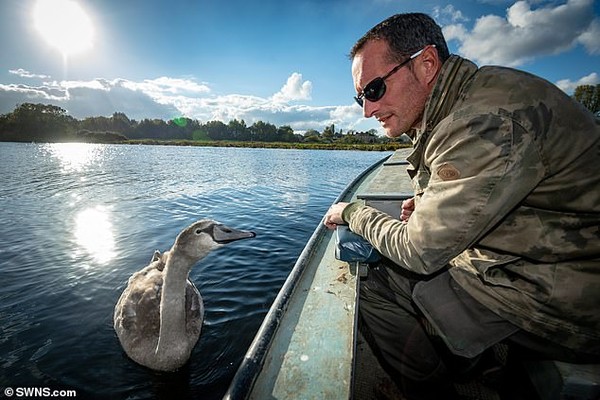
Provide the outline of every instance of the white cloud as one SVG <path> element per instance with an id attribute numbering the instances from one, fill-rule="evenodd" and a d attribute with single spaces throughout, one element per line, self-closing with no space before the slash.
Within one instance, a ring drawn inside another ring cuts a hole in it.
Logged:
<path id="1" fill-rule="evenodd" d="M 72 81 L 50 82 L 46 84 L 53 86 L 60 87 L 66 90 L 73 89 L 84 88 L 96 90 L 110 91 L 111 87 L 115 84 L 108 81 L 100 79 L 89 81 Z"/>
<path id="2" fill-rule="evenodd" d="M 446 41 L 457 40 L 460 42 L 466 41 L 469 37 L 469 33 L 466 29 L 462 24 L 457 24 L 455 25 L 447 25 L 442 28 L 443 34 L 446 39 Z"/>
<path id="3" fill-rule="evenodd" d="M 19 69 L 13 70 L 11 70 L 7 71 L 11 74 L 17 75 L 24 78 L 38 78 L 45 79 L 50 78 L 50 76 L 37 74 L 32 73 L 24 69 L 20 68 Z"/>
<path id="4" fill-rule="evenodd" d="M 498 64 L 512 66 L 521 65 L 539 56 L 560 53 L 570 49 L 579 43 L 583 44 L 589 52 L 596 53 L 600 51 L 600 45 L 597 40 L 600 29 L 598 19 L 594 20 L 593 7 L 593 0 L 568 0 L 565 4 L 532 9 L 529 1 L 518 1 L 508 8 L 505 17 L 491 15 L 479 16 L 471 32 L 461 23 L 444 26 L 444 32 L 450 40 L 460 41 L 459 53 L 482 64 Z"/>
<path id="5" fill-rule="evenodd" d="M 568 79 L 559 80 L 556 85 L 565 92 L 569 94 L 572 94 L 577 86 L 584 85 L 593 85 L 600 84 L 600 76 L 594 72 L 574 82 Z"/>
<path id="6" fill-rule="evenodd" d="M 26 85 L 17 85 L 13 84 L 5 85 L 0 84 L 0 113 L 12 112 L 16 105 L 27 102 L 52 104 L 66 109 L 73 117 L 81 119 L 90 116 L 104 116 L 111 115 L 115 112 L 124 112 L 132 119 L 153 118 L 163 118 L 167 119 L 180 114 L 176 108 L 169 104 L 159 104 L 156 100 L 146 93 L 129 89 L 125 86 L 129 81 L 118 79 L 114 80 L 96 79 L 91 81 L 60 81 L 45 82 L 40 86 Z"/>
<path id="7" fill-rule="evenodd" d="M 108 80 L 99 78 L 87 81 L 54 81 L 44 82 L 38 86 L 28 85 L 0 85 L 0 114 L 13 111 L 16 104 L 27 102 L 51 104 L 64 108 L 75 118 L 81 119 L 91 116 L 109 116 L 116 112 L 123 112 L 130 118 L 136 120 L 158 118 L 167 120 L 176 116 L 186 116 L 204 122 L 211 120 L 220 120 L 226 123 L 233 119 L 244 119 L 248 125 L 260 120 L 280 126 L 289 124 L 297 133 L 310 129 L 322 129 L 331 124 L 343 129 L 349 129 L 366 130 L 374 127 L 363 118 L 361 109 L 354 104 L 346 106 L 315 106 L 296 104 L 290 104 L 294 101 L 311 99 L 312 82 L 303 80 L 301 73 L 292 73 L 280 91 L 268 98 L 240 94 L 212 95 L 208 85 L 194 80 L 163 77 L 138 81 L 119 79 Z"/>
<path id="8" fill-rule="evenodd" d="M 330 119 L 331 123 L 338 125 L 342 124 L 348 128 L 346 129 L 362 130 L 362 125 L 364 125 L 366 121 L 373 121 L 367 119 L 363 117 L 363 110 L 355 104 L 347 106 L 338 106 L 333 109 L 330 113 Z"/>
<path id="9" fill-rule="evenodd" d="M 580 35 L 578 39 L 581 44 L 583 44 L 590 53 L 595 55 L 600 54 L 600 19 L 596 18 L 592 23 L 588 29 L 581 35 Z"/>
<path id="10" fill-rule="evenodd" d="M 454 23 L 459 22 L 465 21 L 469 21 L 469 18 L 465 17 L 460 10 L 456 10 L 453 5 L 450 4 L 443 8 L 435 5 L 432 16 L 435 20 L 441 23 L 446 23 L 446 21 Z"/>
<path id="11" fill-rule="evenodd" d="M 4 97 L 20 99 L 17 103 L 37 101 L 61 101 L 68 97 L 67 92 L 59 88 L 47 86 L 31 86 L 15 84 L 0 84 L 0 98 Z"/>
<path id="12" fill-rule="evenodd" d="M 494 5 L 495 6 L 499 6 L 511 4 L 514 1 L 512 0 L 477 0 L 478 3 Z"/>
<path id="13" fill-rule="evenodd" d="M 139 83 L 135 82 L 127 81 L 123 84 L 133 90 L 139 90 L 146 93 L 152 94 L 157 97 L 162 97 L 163 95 L 202 94 L 210 92 L 210 88 L 205 84 L 201 84 L 189 79 L 181 79 L 165 77 L 160 77 L 152 80 L 145 80 Z"/>
<path id="14" fill-rule="evenodd" d="M 312 82 L 310 81 L 303 81 L 302 74 L 295 72 L 288 77 L 287 81 L 281 89 L 280 91 L 273 95 L 272 100 L 277 103 L 285 103 L 298 100 L 311 100 Z"/>

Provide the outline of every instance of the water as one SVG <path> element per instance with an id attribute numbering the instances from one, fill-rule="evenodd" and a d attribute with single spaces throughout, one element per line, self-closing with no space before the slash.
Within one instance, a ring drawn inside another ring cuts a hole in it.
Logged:
<path id="1" fill-rule="evenodd" d="M 0 144 L 0 388 L 45 387 L 54 390 L 76 390 L 78 398 L 118 399 L 177 398 L 221 399 L 269 307 L 310 235 L 341 190 L 362 170 L 387 154 L 368 152 L 71 144 Z M 148 263 L 155 249 L 168 250 L 181 229 L 196 220 L 204 217 L 258 233 L 254 239 L 235 242 L 210 254 L 192 270 L 190 277 L 202 294 L 206 309 L 201 335 L 188 364 L 181 370 L 174 373 L 158 373 L 139 366 L 125 356 L 112 327 L 112 310 L 130 275 Z"/>

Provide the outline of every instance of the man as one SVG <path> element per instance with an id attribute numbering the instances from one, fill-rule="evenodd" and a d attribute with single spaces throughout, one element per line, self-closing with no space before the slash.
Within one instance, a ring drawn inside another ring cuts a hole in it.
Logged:
<path id="1" fill-rule="evenodd" d="M 400 221 L 360 202 L 334 204 L 325 216 L 325 224 L 332 229 L 342 223 L 371 242 L 387 260 L 371 269 L 361 288 L 360 313 L 385 364 L 407 395 L 416 398 L 450 398 L 452 374 L 474 367 L 486 349 L 503 340 L 538 356 L 574 362 L 600 362 L 600 211 L 600 127 L 592 114 L 550 83 L 532 75 L 509 68 L 477 66 L 463 58 L 449 54 L 440 27 L 425 14 L 399 14 L 379 23 L 357 42 L 351 52 L 353 80 L 365 117 L 376 117 L 390 138 L 406 133 L 413 139 L 414 149 L 408 160 L 416 197 L 404 204 Z"/>

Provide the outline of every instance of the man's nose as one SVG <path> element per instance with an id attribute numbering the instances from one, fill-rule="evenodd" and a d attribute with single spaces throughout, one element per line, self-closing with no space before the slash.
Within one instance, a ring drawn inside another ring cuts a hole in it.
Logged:
<path id="1" fill-rule="evenodd" d="M 377 106 L 377 102 L 372 102 L 366 99 L 363 99 L 363 116 L 366 118 L 371 118 L 374 114 L 378 107 Z"/>

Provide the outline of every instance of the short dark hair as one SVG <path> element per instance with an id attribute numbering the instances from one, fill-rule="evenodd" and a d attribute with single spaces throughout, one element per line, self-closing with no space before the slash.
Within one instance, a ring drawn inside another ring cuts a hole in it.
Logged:
<path id="1" fill-rule="evenodd" d="M 362 37 L 358 40 L 351 50 L 349 59 L 353 59 L 366 43 L 375 40 L 385 40 L 391 50 L 390 59 L 395 62 L 400 62 L 413 53 L 428 45 L 435 45 L 439 56 L 442 62 L 446 61 L 449 57 L 448 47 L 440 27 L 432 18 L 425 14 L 421 13 L 406 13 L 394 15 L 381 22 L 372 28 Z"/>

